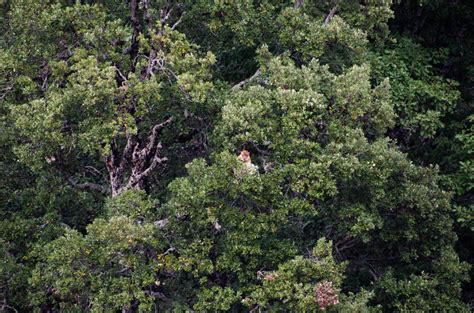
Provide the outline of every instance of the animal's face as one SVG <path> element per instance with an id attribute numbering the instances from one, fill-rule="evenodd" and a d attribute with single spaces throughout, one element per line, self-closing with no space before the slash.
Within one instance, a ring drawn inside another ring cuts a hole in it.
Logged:
<path id="1" fill-rule="evenodd" d="M 250 157 L 250 153 L 246 150 L 242 150 L 238 158 L 241 161 L 245 163 L 247 163 L 251 162 Z"/>

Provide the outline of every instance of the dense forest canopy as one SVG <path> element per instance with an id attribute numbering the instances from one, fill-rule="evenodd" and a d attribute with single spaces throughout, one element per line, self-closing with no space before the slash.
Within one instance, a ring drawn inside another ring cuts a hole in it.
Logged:
<path id="1" fill-rule="evenodd" d="M 467 0 L 237 0 L 166 1 L 162 0 L 0 0 L 0 312 L 159 312 L 163 311 L 336 312 L 470 312 L 474 307 L 472 275 L 473 252 L 474 104 L 474 2 Z"/>

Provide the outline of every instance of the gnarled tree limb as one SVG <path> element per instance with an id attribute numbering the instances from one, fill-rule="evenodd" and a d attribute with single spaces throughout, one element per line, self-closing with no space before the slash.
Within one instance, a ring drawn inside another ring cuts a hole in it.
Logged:
<path id="1" fill-rule="evenodd" d="M 109 174 L 112 192 L 112 197 L 116 196 L 125 191 L 130 189 L 143 187 L 144 179 L 158 166 L 167 161 L 167 157 L 159 157 L 163 146 L 158 141 L 159 133 L 172 122 L 173 118 L 171 117 L 162 122 L 153 126 L 145 142 L 141 142 L 136 135 L 129 133 L 126 134 L 127 142 L 119 161 L 116 149 L 112 149 L 110 155 L 106 157 L 106 164 Z M 127 168 L 131 168 L 129 173 L 129 177 L 124 181 L 125 173 Z"/>

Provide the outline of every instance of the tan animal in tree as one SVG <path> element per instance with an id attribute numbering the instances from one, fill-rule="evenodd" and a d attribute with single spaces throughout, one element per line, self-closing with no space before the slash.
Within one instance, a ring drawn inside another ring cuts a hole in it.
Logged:
<path id="1" fill-rule="evenodd" d="M 240 154 L 237 158 L 239 160 L 244 163 L 244 164 L 249 165 L 251 164 L 251 160 L 249 151 L 245 150 L 242 150 Z"/>
<path id="2" fill-rule="evenodd" d="M 240 161 L 245 165 L 246 172 L 249 174 L 253 174 L 257 172 L 258 167 L 256 165 L 252 164 L 250 155 L 249 151 L 243 149 L 237 158 Z"/>

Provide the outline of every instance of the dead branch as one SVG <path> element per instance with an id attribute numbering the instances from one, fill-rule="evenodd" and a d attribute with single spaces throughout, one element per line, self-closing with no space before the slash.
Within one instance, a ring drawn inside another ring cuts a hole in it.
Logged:
<path id="1" fill-rule="evenodd" d="M 294 7 L 296 9 L 300 8 L 303 4 L 304 2 L 304 0 L 295 0 Z"/>
<path id="2" fill-rule="evenodd" d="M 109 189 L 106 187 L 105 186 L 93 183 L 78 183 L 73 180 L 75 179 L 69 178 L 68 181 L 70 184 L 76 188 L 84 190 L 91 190 L 98 191 L 105 194 L 109 193 Z"/>
<path id="3" fill-rule="evenodd" d="M 183 17 L 185 14 L 185 12 L 183 12 L 175 23 L 171 26 L 171 30 L 175 30 L 178 25 L 182 22 Z"/>
<path id="4" fill-rule="evenodd" d="M 244 80 L 234 85 L 231 89 L 233 91 L 237 91 L 241 89 L 248 83 L 252 81 L 261 76 L 261 69 L 259 68 L 251 77 Z"/>
<path id="5" fill-rule="evenodd" d="M 166 297 L 163 293 L 154 291 L 145 290 L 144 293 L 148 295 L 152 296 L 166 302 L 170 301 L 170 299 Z"/>
<path id="6" fill-rule="evenodd" d="M 138 0 L 131 0 L 130 2 L 131 16 L 132 30 L 133 28 L 130 50 L 130 57 L 132 62 L 131 67 L 131 72 L 134 72 L 136 67 L 136 62 L 139 49 L 138 41 L 138 37 L 140 32 L 139 9 Z"/>
<path id="7" fill-rule="evenodd" d="M 160 11 L 160 22 L 163 28 L 165 26 L 168 20 L 173 9 L 166 10 L 162 9 Z"/>
<path id="8" fill-rule="evenodd" d="M 324 21 L 323 26 L 326 26 L 332 19 L 339 9 L 338 5 L 335 5 L 330 11 L 326 17 Z"/>
<path id="9" fill-rule="evenodd" d="M 148 138 L 148 142 L 147 149 L 151 150 L 153 146 L 154 146 L 158 135 L 160 131 L 172 123 L 173 119 L 173 117 L 169 117 L 168 119 L 161 123 L 154 126 L 150 132 L 150 134 Z"/>
<path id="10" fill-rule="evenodd" d="M 158 220 L 153 223 L 156 226 L 160 229 L 164 228 L 169 222 L 169 219 L 167 218 L 163 218 L 165 219 Z"/>
<path id="11" fill-rule="evenodd" d="M 143 180 L 157 167 L 167 161 L 167 157 L 160 157 L 162 146 L 157 139 L 160 132 L 172 122 L 173 118 L 170 117 L 163 122 L 155 125 L 150 131 L 145 143 L 140 143 L 138 136 L 130 133 L 126 134 L 127 142 L 119 162 L 118 162 L 116 149 L 112 149 L 110 155 L 106 157 L 106 165 L 109 172 L 109 176 L 112 192 L 112 196 L 116 196 L 122 192 L 134 188 L 141 188 L 143 184 Z M 123 180 L 126 170 L 131 164 L 131 170 L 127 181 L 125 183 Z"/>
<path id="12" fill-rule="evenodd" d="M 151 15 L 149 11 L 149 1 L 147 0 L 143 0 L 143 4 L 144 18 L 147 25 L 150 30 L 153 28 L 153 23 Z"/>

